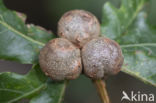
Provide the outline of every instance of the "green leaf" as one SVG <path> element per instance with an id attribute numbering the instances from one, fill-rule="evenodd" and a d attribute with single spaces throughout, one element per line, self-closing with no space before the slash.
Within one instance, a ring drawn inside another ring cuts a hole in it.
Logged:
<path id="1" fill-rule="evenodd" d="M 23 76 L 24 75 L 15 74 L 17 73 L 8 72 L 0 73 L 0 102 L 3 103 L 11 103 L 19 100 L 23 98 L 25 98 L 35 93 L 36 93 L 42 89 L 44 89 L 46 86 L 45 82 L 46 78 L 40 70 L 39 67 L 36 67 L 32 69 L 28 74 Z"/>
<path id="2" fill-rule="evenodd" d="M 55 35 L 38 26 L 31 24 L 25 25 L 25 20 L 26 16 L 21 14 L 14 11 L 8 10 L 4 5 L 2 1 L 3 0 L 0 0 L 0 53 L 0 59 L 8 60 L 17 61 L 21 63 L 32 64 L 36 64 L 38 61 L 38 54 L 41 48 L 51 39 L 56 37 Z M 63 82 L 59 83 L 55 83 L 50 80 L 48 82 L 47 79 L 48 79 L 43 73 L 40 69 L 38 65 L 32 68 L 32 69 L 28 74 L 24 75 L 8 72 L 0 73 L 0 103 L 11 103 L 15 102 L 24 98 L 30 98 L 28 99 L 34 98 L 30 101 L 33 103 L 35 102 L 48 103 L 60 103 L 62 99 L 65 89 L 66 84 Z"/>
<path id="3" fill-rule="evenodd" d="M 125 60 L 125 64 L 123 68 L 123 71 L 136 77 L 137 77 L 147 83 L 149 83 L 155 86 L 156 86 L 156 48 L 156 41 L 155 43 L 156 37 L 156 28 L 155 30 L 147 24 L 146 23 L 145 19 L 146 15 L 145 13 L 141 12 L 138 16 L 135 22 L 126 34 L 121 37 L 120 42 L 125 45 L 121 45 L 124 54 Z"/>
<path id="4" fill-rule="evenodd" d="M 4 5 L 2 0 L 0 0 L 0 49 L 0 59 L 8 60 L 17 61 L 21 63 L 28 64 L 37 63 L 38 58 L 38 54 L 40 50 L 44 45 L 47 41 L 55 37 L 53 34 L 46 31 L 42 29 L 37 26 L 31 25 L 26 25 L 24 22 L 23 18 L 20 17 L 19 14 L 14 11 L 8 10 Z"/>
<path id="5" fill-rule="evenodd" d="M 56 35 L 52 34 L 51 33 L 51 32 L 46 30 L 43 28 L 39 26 L 34 26 L 33 24 L 29 24 L 27 25 L 28 29 L 28 36 L 34 39 L 35 40 L 36 40 L 43 43 L 48 43 L 46 42 L 52 39 L 52 38 L 56 38 Z"/>
<path id="6" fill-rule="evenodd" d="M 124 65 L 122 71 L 135 77 L 138 78 L 144 82 L 156 86 L 156 40 L 156 29 L 149 25 L 146 20 L 147 16 L 148 15 L 144 12 L 139 11 L 143 8 L 145 1 L 146 0 L 122 0 L 122 3 L 120 8 L 118 9 L 112 6 L 111 4 L 107 3 L 104 5 L 103 12 L 103 22 L 101 27 L 102 29 L 102 33 L 108 37 L 115 40 L 120 44 L 123 51 L 124 57 Z"/>
<path id="7" fill-rule="evenodd" d="M 15 102 L 24 98 L 33 98 L 31 102 L 34 103 L 40 103 L 36 101 L 39 101 L 45 100 L 47 101 L 43 103 L 45 103 L 60 103 L 62 97 L 65 89 L 65 86 L 64 82 L 59 83 L 55 83 L 51 81 L 52 80 L 47 81 L 48 78 L 44 75 L 42 71 L 40 70 L 39 65 L 35 65 L 28 74 L 24 75 L 22 75 L 14 73 L 8 72 L 0 73 L 0 103 L 11 103 Z M 44 102 L 40 102 L 42 103 Z"/>
<path id="8" fill-rule="evenodd" d="M 108 2 L 104 5 L 103 10 L 103 15 L 101 27 L 102 33 L 102 35 L 104 35 L 112 39 L 113 39 L 117 40 L 116 39 L 120 38 L 121 35 L 125 33 L 128 28 L 133 22 L 141 9 L 142 9 L 145 2 L 145 0 L 122 0 L 122 3 L 119 9 L 116 8 Z"/>
<path id="9" fill-rule="evenodd" d="M 39 94 L 35 96 L 35 97 L 31 99 L 30 103 L 61 103 L 62 101 L 62 97 L 63 97 L 66 86 L 64 83 L 64 82 L 57 83 L 53 83 L 51 80 L 48 84 L 46 89 Z"/>

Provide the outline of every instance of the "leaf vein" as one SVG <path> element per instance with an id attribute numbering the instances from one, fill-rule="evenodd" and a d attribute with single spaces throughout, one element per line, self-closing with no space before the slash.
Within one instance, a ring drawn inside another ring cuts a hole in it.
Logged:
<path id="1" fill-rule="evenodd" d="M 140 47 L 147 46 L 151 46 L 156 47 L 156 43 L 142 43 L 138 44 L 130 44 L 124 45 L 120 45 L 122 49 L 123 48 L 134 47 Z"/>
<path id="2" fill-rule="evenodd" d="M 13 32 L 19 35 L 27 40 L 42 46 L 46 45 L 45 44 L 41 42 L 35 40 L 29 37 L 18 31 L 6 23 L 0 20 L 0 24 L 2 25 Z"/>
<path id="3" fill-rule="evenodd" d="M 12 92 L 16 93 L 23 94 L 23 92 L 16 90 L 9 89 L 3 88 L 5 89 L 0 89 L 0 91 L 5 91 Z"/>
<path id="4" fill-rule="evenodd" d="M 9 101 L 8 102 L 8 103 L 12 103 L 17 101 L 30 95 L 39 91 L 44 88 L 45 88 L 46 84 L 43 84 L 33 90 L 22 95 Z"/>

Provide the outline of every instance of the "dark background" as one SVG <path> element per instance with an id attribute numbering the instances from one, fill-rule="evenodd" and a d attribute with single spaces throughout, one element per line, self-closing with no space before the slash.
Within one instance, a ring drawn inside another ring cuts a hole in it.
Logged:
<path id="1" fill-rule="evenodd" d="M 73 9 L 82 9 L 90 11 L 98 17 L 99 21 L 101 20 L 102 10 L 103 5 L 106 1 L 110 1 L 111 2 L 118 8 L 120 4 L 120 0 L 4 0 L 7 7 L 13 10 L 15 10 L 26 14 L 27 16 L 27 23 L 31 23 L 42 26 L 43 27 L 54 32 L 56 35 L 57 27 L 57 23 L 62 14 L 67 11 Z M 129 95 L 131 91 L 135 91 L 136 93 L 139 91 L 142 93 L 152 93 L 156 96 L 156 88 L 153 87 L 149 85 L 147 85 L 140 81 L 122 72 L 117 75 L 112 77 L 111 77 L 106 81 L 107 85 L 108 92 L 112 103 L 119 103 L 121 102 L 122 92 L 124 89 Z M 70 81 L 69 85 L 67 87 L 65 96 L 64 101 L 64 103 L 100 103 L 100 100 L 94 87 L 94 86 L 89 79 L 82 75 L 78 78 L 78 79 Z M 23 65 L 15 62 L 1 61 L 0 62 L 0 72 L 7 71 L 17 72 L 23 74 L 27 73 L 31 67 L 31 65 Z M 147 9 L 149 15 L 148 19 L 150 23 L 156 26 L 156 11 L 155 13 L 156 5 L 156 0 L 151 0 L 149 5 Z M 123 102 L 126 103 L 126 101 Z"/>

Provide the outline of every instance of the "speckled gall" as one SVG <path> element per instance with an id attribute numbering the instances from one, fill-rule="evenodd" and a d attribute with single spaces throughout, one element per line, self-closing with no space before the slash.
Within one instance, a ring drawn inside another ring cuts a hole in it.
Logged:
<path id="1" fill-rule="evenodd" d="M 84 73 L 91 78 L 96 79 L 100 79 L 105 77 L 105 75 L 110 75 L 117 74 L 120 70 L 124 60 L 120 46 L 114 41 L 110 39 L 102 37 L 98 37 L 100 38 L 96 38 L 87 43 L 82 49 L 82 57 L 84 68 Z"/>
<path id="2" fill-rule="evenodd" d="M 100 34 L 100 26 L 99 22 L 95 16 L 91 13 L 87 11 L 81 10 L 72 10 L 70 11 L 65 13 L 61 18 L 58 23 L 58 34 L 60 37 L 68 39 L 70 41 L 76 45 L 77 47 L 82 48 L 84 44 L 85 44 L 92 39 L 99 36 Z"/>
<path id="3" fill-rule="evenodd" d="M 65 39 L 61 38 L 56 38 L 58 39 L 54 39 L 48 42 L 40 52 L 39 59 L 40 66 L 42 70 L 46 75 L 50 77 L 54 80 L 74 79 L 78 77 L 80 74 L 82 70 L 81 62 L 80 51 L 79 49 L 75 47 L 72 43 Z"/>

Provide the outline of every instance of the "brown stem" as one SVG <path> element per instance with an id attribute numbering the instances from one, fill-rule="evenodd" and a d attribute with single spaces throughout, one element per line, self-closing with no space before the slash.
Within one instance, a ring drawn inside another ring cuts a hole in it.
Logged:
<path id="1" fill-rule="evenodd" d="M 97 80 L 93 80 L 93 82 L 95 85 L 99 95 L 102 101 L 102 103 L 110 103 L 109 97 L 107 92 L 105 82 L 103 80 L 99 79 Z"/>

